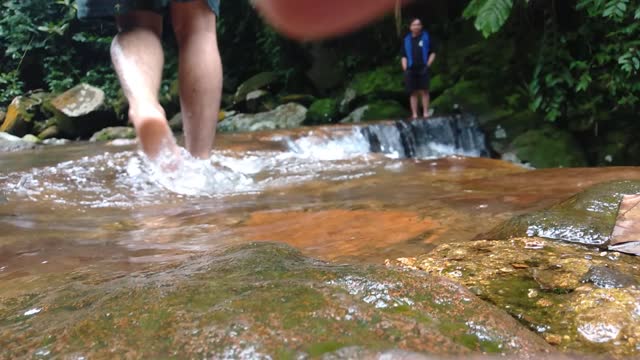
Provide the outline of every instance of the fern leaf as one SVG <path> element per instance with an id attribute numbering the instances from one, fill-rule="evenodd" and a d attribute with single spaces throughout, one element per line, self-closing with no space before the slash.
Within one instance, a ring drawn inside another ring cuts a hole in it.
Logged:
<path id="1" fill-rule="evenodd" d="M 476 29 L 482 32 L 485 37 L 488 37 L 498 31 L 504 24 L 507 20 L 511 12 L 513 5 L 513 0 L 486 0 L 484 4 L 479 8 L 475 24 Z"/>

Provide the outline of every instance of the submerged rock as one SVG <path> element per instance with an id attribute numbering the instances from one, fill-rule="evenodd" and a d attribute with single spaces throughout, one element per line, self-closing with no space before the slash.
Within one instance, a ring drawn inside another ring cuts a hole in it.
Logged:
<path id="1" fill-rule="evenodd" d="M 606 247 L 609 243 L 616 220 L 620 203 L 624 195 L 640 193 L 640 181 L 617 181 L 596 185 L 548 209 L 512 218 L 482 237 L 490 239 L 507 239 L 515 237 L 534 236 L 602 247 Z"/>
<path id="2" fill-rule="evenodd" d="M 157 358 L 170 355 L 187 358 L 314 358 L 344 354 L 365 354 L 390 349 L 437 355 L 454 355 L 467 356 L 474 353 L 517 354 L 520 359 L 533 358 L 553 350 L 544 341 L 523 327 L 505 313 L 482 301 L 461 287 L 443 278 L 367 266 L 333 265 L 304 257 L 288 246 L 264 243 L 241 246 L 219 253 L 190 259 L 183 264 L 163 265 L 126 277 L 92 274 L 90 268 L 61 279 L 51 275 L 49 291 L 42 288 L 35 295 L 22 286 L 23 294 L 9 293 L 0 300 L 0 358 L 31 357 L 41 350 L 53 357 L 83 356 L 87 358 L 122 357 Z"/>
<path id="3" fill-rule="evenodd" d="M 301 126 L 306 118 L 307 110 L 304 106 L 293 103 L 282 105 L 271 111 L 257 114 L 240 114 L 232 116 L 226 119 L 218 124 L 218 129 L 223 132 L 243 132 L 293 128 Z"/>
<path id="4" fill-rule="evenodd" d="M 389 264 L 426 271 L 431 274 L 446 276 L 466 286 L 482 298 L 505 310 L 562 350 L 594 355 L 598 354 L 617 357 L 637 355 L 640 350 L 640 291 L 637 286 L 640 275 L 640 265 L 635 257 L 613 253 L 604 253 L 578 245 L 557 242 L 536 238 L 518 238 L 504 241 L 479 241 L 442 245 L 430 253 L 416 258 L 400 259 Z"/>

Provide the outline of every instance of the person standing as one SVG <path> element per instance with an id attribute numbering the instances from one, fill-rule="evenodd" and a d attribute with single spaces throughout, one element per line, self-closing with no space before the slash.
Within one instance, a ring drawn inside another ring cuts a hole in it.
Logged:
<path id="1" fill-rule="evenodd" d="M 125 95 L 129 103 L 129 119 L 134 125 L 143 151 L 151 160 L 172 161 L 169 157 L 179 158 L 179 151 L 158 98 L 164 61 L 163 48 L 161 42 L 164 11 L 170 14 L 179 49 L 179 83 L 180 101 L 183 114 L 186 148 L 195 157 L 204 159 L 209 158 L 214 139 L 222 89 L 222 66 L 217 43 L 216 28 L 219 0 L 78 0 L 78 15 L 80 19 L 114 17 L 119 33 L 114 37 L 111 47 L 111 58 Z"/>
<path id="2" fill-rule="evenodd" d="M 410 33 L 404 38 L 401 52 L 402 56 L 401 64 L 405 75 L 406 90 L 410 95 L 410 103 L 412 114 L 412 119 L 418 119 L 418 98 L 420 97 L 422 101 L 423 111 L 423 117 L 428 119 L 430 97 L 429 90 L 430 78 L 429 69 L 435 60 L 436 56 L 434 43 L 427 31 L 423 29 L 422 21 L 417 18 L 413 18 L 410 24 Z"/>

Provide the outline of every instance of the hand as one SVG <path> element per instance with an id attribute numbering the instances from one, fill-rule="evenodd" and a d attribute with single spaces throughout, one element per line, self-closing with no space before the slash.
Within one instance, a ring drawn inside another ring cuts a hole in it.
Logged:
<path id="1" fill-rule="evenodd" d="M 355 29 L 384 14 L 395 6 L 397 0 L 379 0 L 375 1 L 369 0 L 256 0 L 256 7 L 269 23 L 279 31 L 290 37 L 301 40 L 314 40 L 342 34 Z"/>

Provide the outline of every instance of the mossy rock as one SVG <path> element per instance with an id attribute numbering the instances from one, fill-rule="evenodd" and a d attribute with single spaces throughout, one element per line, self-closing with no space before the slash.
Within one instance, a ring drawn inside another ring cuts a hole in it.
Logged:
<path id="1" fill-rule="evenodd" d="M 636 288 L 640 281 L 640 273 L 636 257 L 612 253 L 602 254 L 599 249 L 538 238 L 515 238 L 510 240 L 494 241 L 482 240 L 441 245 L 427 254 L 412 258 L 399 259 L 394 263 L 403 267 L 422 270 L 433 276 L 443 275 L 467 287 L 481 298 L 502 308 L 560 350 L 581 355 L 595 356 L 605 358 L 624 358 L 636 355 L 640 344 L 640 319 L 637 315 L 637 307 L 640 300 L 640 291 Z"/>
<path id="2" fill-rule="evenodd" d="M 72 88 L 50 100 L 45 102 L 43 106 L 56 120 L 56 125 L 62 135 L 71 138 L 88 138 L 97 131 L 106 127 L 115 126 L 122 124 L 122 120 L 118 119 L 113 108 L 107 103 L 104 92 L 99 88 L 83 83 Z"/>
<path id="3" fill-rule="evenodd" d="M 510 147 L 520 161 L 527 163 L 536 168 L 575 167 L 582 167 L 587 165 L 587 163 L 584 151 L 570 133 L 550 126 L 545 126 L 540 129 L 530 130 L 515 138 Z"/>
<path id="4" fill-rule="evenodd" d="M 431 102 L 431 106 L 436 109 L 439 113 L 448 113 L 459 107 L 463 112 L 471 112 L 481 117 L 494 111 L 487 94 L 488 89 L 484 88 L 475 82 L 466 80 L 461 80 L 446 89 L 442 94 L 438 96 Z"/>
<path id="5" fill-rule="evenodd" d="M 388 100 L 386 101 L 378 101 L 361 107 L 356 109 L 348 116 L 341 121 L 341 123 L 356 123 L 377 120 L 396 120 L 405 118 L 409 115 L 409 111 L 399 103 L 396 101 Z"/>
<path id="6" fill-rule="evenodd" d="M 162 358 L 169 354 L 181 358 L 316 358 L 341 352 L 354 347 L 373 352 L 389 349 L 398 349 L 441 356 L 455 354 L 466 357 L 480 353 L 524 355 L 550 352 L 552 348 L 504 312 L 480 300 L 468 291 L 447 279 L 373 266 L 337 265 L 310 259 L 288 246 L 268 243 L 258 243 L 239 246 L 205 256 L 191 257 L 187 262 L 156 266 L 128 276 L 93 273 L 92 267 L 70 274 L 52 274 L 37 292 L 22 285 L 25 296 L 12 292 L 0 298 L 0 358 L 35 357 L 36 352 L 44 348 L 52 358 L 66 358 L 80 353 L 87 358 L 108 358 L 119 357 Z M 37 314 L 25 315 L 25 309 L 41 309 Z"/>
<path id="7" fill-rule="evenodd" d="M 312 105 L 317 99 L 313 95 L 305 94 L 290 94 L 288 95 L 280 96 L 278 100 L 280 104 L 284 104 L 294 102 L 302 105 L 308 107 Z"/>
<path id="8" fill-rule="evenodd" d="M 354 90 L 356 98 L 363 98 L 367 101 L 378 99 L 384 99 L 404 96 L 405 92 L 403 74 L 399 66 L 384 66 L 376 69 L 372 71 L 359 73 L 355 75 L 348 88 Z"/>
<path id="9" fill-rule="evenodd" d="M 92 142 L 104 142 L 119 139 L 135 139 L 136 135 L 135 129 L 131 127 L 110 127 L 101 130 L 93 135 L 90 140 Z"/>
<path id="10" fill-rule="evenodd" d="M 307 117 L 305 121 L 305 124 L 313 125 L 318 124 L 323 124 L 333 122 L 337 120 L 338 112 L 338 105 L 336 100 L 332 99 L 321 99 L 315 101 L 310 107 L 307 113 Z"/>
<path id="11" fill-rule="evenodd" d="M 489 239 L 506 239 L 517 237 L 535 236 L 601 247 L 606 247 L 609 242 L 617 217 L 619 207 L 624 195 L 640 193 L 640 181 L 619 181 L 596 185 L 550 208 L 512 218 L 481 237 Z"/>
<path id="12" fill-rule="evenodd" d="M 250 93 L 254 91 L 264 89 L 268 87 L 274 83 L 278 80 L 276 74 L 272 72 L 264 72 L 256 75 L 247 80 L 239 86 L 234 96 L 235 103 L 240 103 L 246 100 L 246 96 Z"/>
<path id="13" fill-rule="evenodd" d="M 410 115 L 408 110 L 402 105 L 399 102 L 391 100 L 387 100 L 385 101 L 381 101 L 375 102 L 369 105 L 367 110 L 363 113 L 363 121 L 378 120 L 395 120 L 404 118 Z"/>
<path id="14" fill-rule="evenodd" d="M 544 121 L 543 117 L 537 114 L 527 110 L 518 112 L 513 112 L 507 109 L 500 111 L 494 111 L 489 118 L 486 116 L 481 119 L 480 126 L 487 135 L 489 139 L 492 149 L 501 154 L 507 152 L 511 144 L 517 137 L 530 130 L 538 128 Z"/>
<path id="15" fill-rule="evenodd" d="M 40 114 L 40 106 L 43 101 L 41 96 L 20 96 L 13 99 L 7 110 L 7 112 L 0 128 L 0 132 L 5 132 L 20 137 L 25 135 L 31 132 L 38 115 Z"/>

